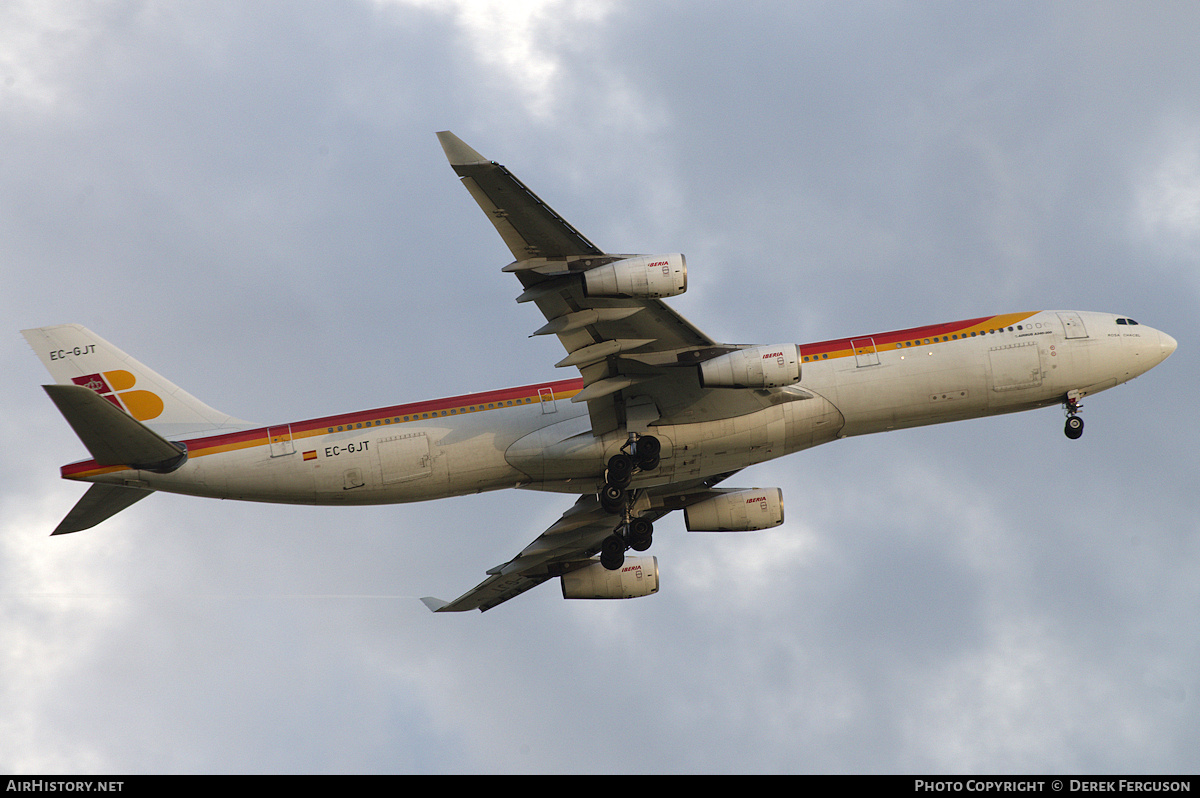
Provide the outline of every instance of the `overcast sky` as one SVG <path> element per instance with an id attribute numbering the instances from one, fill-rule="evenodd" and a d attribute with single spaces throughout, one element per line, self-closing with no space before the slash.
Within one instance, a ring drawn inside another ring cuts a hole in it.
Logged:
<path id="1" fill-rule="evenodd" d="M 1192 2 L 725 3 L 396 0 L 373 2 L 6 2 L 0 8 L 0 400 L 0 772 L 1195 772 L 1200 764 L 1200 600 L 1195 415 L 1200 239 L 1200 9 Z M 522 490 L 379 508 L 274 507 L 157 494 L 91 531 L 50 539 L 49 533 L 84 491 L 57 471 L 86 452 L 39 387 L 50 379 L 17 330 L 72 321 L 86 325 L 219 409 L 265 424 L 557 378 L 558 341 L 526 337 L 544 322 L 532 306 L 516 304 L 508 251 L 446 163 L 433 132 L 448 129 L 507 167 L 599 246 L 614 252 L 686 252 L 691 290 L 668 302 L 713 338 L 736 343 L 819 340 L 1003 312 L 1066 308 L 1118 312 L 1176 336 L 1177 354 L 1138 380 L 1086 400 L 1084 438 L 1067 441 L 1058 408 L 843 441 L 746 470 L 730 484 L 782 487 L 788 522 L 766 533 L 688 534 L 675 516 L 657 525 L 661 594 L 626 602 L 567 602 L 552 582 L 485 614 L 431 615 L 416 596 L 457 597 L 555 521 L 571 498 Z"/>

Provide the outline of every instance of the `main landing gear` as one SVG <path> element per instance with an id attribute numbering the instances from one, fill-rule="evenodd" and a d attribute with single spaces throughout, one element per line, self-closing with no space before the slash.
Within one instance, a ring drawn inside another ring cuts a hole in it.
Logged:
<path id="1" fill-rule="evenodd" d="M 1083 419 L 1078 414 L 1082 407 L 1080 400 L 1081 396 L 1078 391 L 1074 390 L 1068 392 L 1063 403 L 1064 410 L 1067 416 L 1064 431 L 1065 435 L 1072 440 L 1080 438 L 1083 433 L 1084 425 Z"/>
<path id="2" fill-rule="evenodd" d="M 624 564 L 625 550 L 645 551 L 652 543 L 653 524 L 647 519 L 633 517 L 632 512 L 635 497 L 629 486 L 635 473 L 654 470 L 660 462 L 661 443 L 654 436 L 641 436 L 631 432 L 628 442 L 619 453 L 610 458 L 605 475 L 605 483 L 599 495 L 599 500 L 606 513 L 622 515 L 622 522 L 602 544 L 600 555 L 601 564 L 608 570 L 618 570 Z"/>

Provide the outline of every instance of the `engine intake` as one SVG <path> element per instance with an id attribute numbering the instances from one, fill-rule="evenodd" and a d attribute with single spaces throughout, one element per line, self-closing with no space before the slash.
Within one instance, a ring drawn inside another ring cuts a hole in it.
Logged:
<path id="1" fill-rule="evenodd" d="M 782 344 L 751 347 L 722 355 L 699 364 L 701 387 L 716 388 L 770 388 L 787 386 L 799 382 L 801 374 L 801 362 L 799 348 L 796 344 Z"/>
<path id="2" fill-rule="evenodd" d="M 583 273 L 584 294 L 588 296 L 605 297 L 626 297 L 647 299 L 674 296 L 685 292 L 687 280 L 686 260 L 682 254 L 669 254 L 628 258 L 594 268 Z"/>
<path id="3" fill-rule="evenodd" d="M 781 525 L 784 519 L 782 492 L 779 488 L 755 489 L 731 491 L 685 508 L 685 524 L 688 531 L 751 531 L 765 529 Z"/>
<path id="4" fill-rule="evenodd" d="M 627 557 L 619 570 L 609 571 L 598 560 L 589 566 L 561 575 L 562 596 L 567 599 L 617 599 L 639 597 L 656 593 L 659 588 L 659 575 L 657 557 Z"/>

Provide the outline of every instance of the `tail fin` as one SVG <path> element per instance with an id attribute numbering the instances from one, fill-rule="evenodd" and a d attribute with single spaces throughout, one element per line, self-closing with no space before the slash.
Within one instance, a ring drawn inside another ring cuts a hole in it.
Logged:
<path id="1" fill-rule="evenodd" d="M 245 422 L 210 407 L 86 328 L 72 324 L 25 330 L 21 332 L 58 384 L 86 386 L 161 436 L 173 437 L 251 426 Z"/>

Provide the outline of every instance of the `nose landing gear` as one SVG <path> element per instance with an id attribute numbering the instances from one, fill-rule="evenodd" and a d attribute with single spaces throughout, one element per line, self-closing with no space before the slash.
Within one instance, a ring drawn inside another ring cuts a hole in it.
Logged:
<path id="1" fill-rule="evenodd" d="M 1080 396 L 1078 391 L 1074 390 L 1068 392 L 1063 403 L 1064 410 L 1067 416 L 1064 430 L 1064 434 L 1071 440 L 1080 438 L 1083 433 L 1084 425 L 1083 419 L 1078 415 L 1083 405 L 1079 402 Z"/>
<path id="2" fill-rule="evenodd" d="M 608 570 L 616 570 L 622 567 L 626 549 L 630 548 L 640 552 L 649 548 L 652 542 L 653 525 L 649 520 L 633 517 L 634 492 L 627 489 L 635 473 L 653 470 L 660 462 L 661 443 L 654 436 L 640 436 L 631 432 L 628 442 L 619 453 L 610 458 L 605 475 L 605 484 L 599 495 L 599 501 L 606 512 L 622 515 L 622 522 L 602 544 L 600 555 L 601 564 Z"/>

